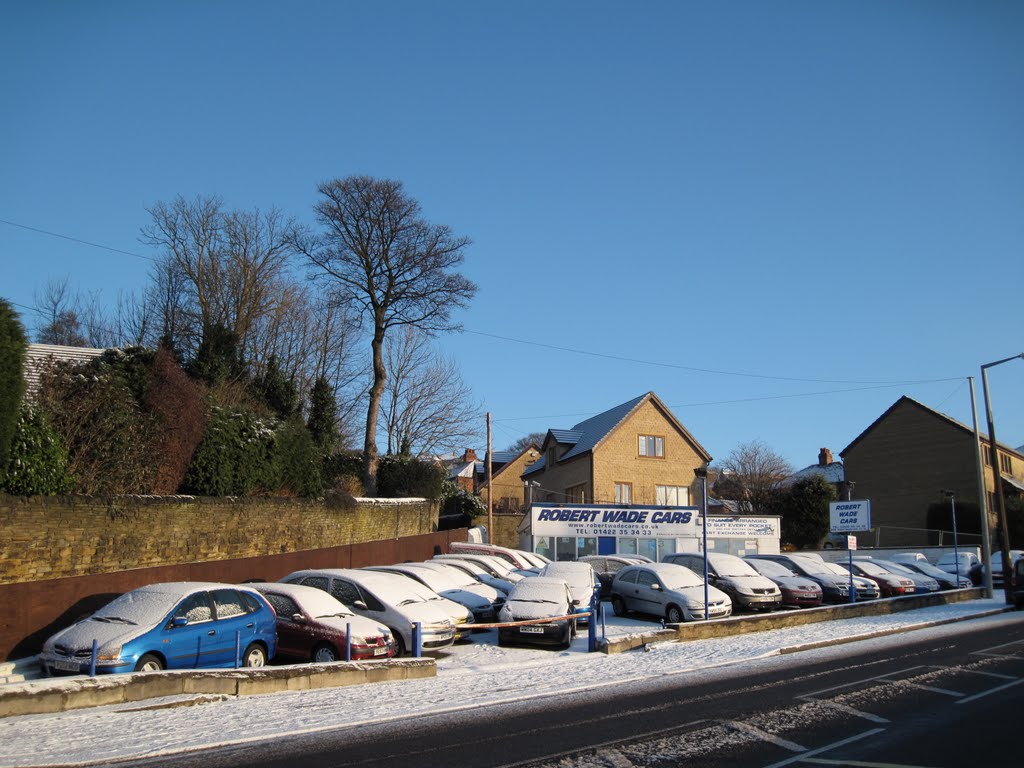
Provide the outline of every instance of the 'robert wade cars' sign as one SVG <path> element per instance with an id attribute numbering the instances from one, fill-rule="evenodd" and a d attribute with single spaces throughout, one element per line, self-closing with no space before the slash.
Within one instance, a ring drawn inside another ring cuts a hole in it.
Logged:
<path id="1" fill-rule="evenodd" d="M 699 510 L 695 507 L 605 507 L 598 505 L 565 505 L 553 506 L 534 504 L 531 508 L 533 536 L 610 536 L 675 537 L 696 535 L 696 523 Z"/>
<path id="2" fill-rule="evenodd" d="M 830 516 L 830 532 L 837 533 L 860 531 L 867 531 L 871 529 L 870 501 L 866 500 L 848 500 L 846 501 L 831 502 L 829 506 Z"/>

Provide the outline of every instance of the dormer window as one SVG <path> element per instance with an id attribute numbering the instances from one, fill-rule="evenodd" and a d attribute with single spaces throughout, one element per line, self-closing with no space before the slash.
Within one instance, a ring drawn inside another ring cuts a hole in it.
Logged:
<path id="1" fill-rule="evenodd" d="M 638 452 L 640 457 L 651 457 L 664 458 L 664 440 L 663 436 L 643 435 L 638 436 Z"/>

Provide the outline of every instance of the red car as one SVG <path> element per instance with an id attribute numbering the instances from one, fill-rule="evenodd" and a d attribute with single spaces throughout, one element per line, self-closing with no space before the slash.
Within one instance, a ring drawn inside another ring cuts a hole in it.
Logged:
<path id="1" fill-rule="evenodd" d="M 759 573 L 777 584 L 782 594 L 782 605 L 793 607 L 816 607 L 821 605 L 823 601 L 823 592 L 821 586 L 809 579 L 796 573 L 783 564 L 768 560 L 758 560 L 750 558 L 744 560 Z"/>
<path id="2" fill-rule="evenodd" d="M 853 564 L 853 570 L 854 574 L 874 581 L 878 586 L 882 597 L 894 597 L 913 594 L 916 588 L 913 580 L 899 575 L 888 570 L 881 566 L 870 561 L 854 559 Z M 845 568 L 849 568 L 848 563 L 838 563 Z"/>
<path id="3" fill-rule="evenodd" d="M 259 591 L 273 607 L 277 615 L 278 655 L 313 662 L 332 662 L 346 659 L 346 643 L 351 642 L 350 659 L 361 660 L 393 657 L 398 653 L 396 640 L 388 628 L 364 617 L 358 616 L 342 603 L 323 590 L 303 585 L 279 583 L 256 583 L 248 585 Z M 346 637 L 346 629 L 351 630 L 351 637 Z"/>

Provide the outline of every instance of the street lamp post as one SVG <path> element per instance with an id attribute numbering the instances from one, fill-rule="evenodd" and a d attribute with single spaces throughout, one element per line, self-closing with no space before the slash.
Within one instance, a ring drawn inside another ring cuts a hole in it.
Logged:
<path id="1" fill-rule="evenodd" d="M 956 517 L 955 496 L 955 491 L 951 490 L 942 490 L 942 495 L 950 499 L 953 532 L 954 558 L 957 570 L 957 587 L 959 587 L 960 576 L 959 571 L 960 563 L 958 549 L 958 538 Z"/>
<path id="2" fill-rule="evenodd" d="M 974 383 L 974 377 L 968 377 L 975 451 L 976 476 L 978 499 L 981 521 L 982 543 L 982 562 L 983 566 L 985 595 L 987 599 L 992 599 L 993 595 L 991 559 L 991 541 L 989 519 L 985 489 L 983 460 L 979 430 Z"/>
<path id="3" fill-rule="evenodd" d="M 1001 533 L 1000 539 L 1005 597 L 1007 605 L 1014 604 L 1012 585 L 1012 565 L 1009 553 L 1009 544 L 1006 514 L 1000 474 L 998 448 L 990 400 L 987 376 L 987 369 L 1016 359 L 1024 359 L 1024 352 L 1017 355 L 990 363 L 981 365 L 983 389 L 990 444 L 990 454 L 998 518 L 998 526 Z"/>
<path id="4" fill-rule="evenodd" d="M 703 566 L 704 590 L 704 620 L 709 621 L 709 598 L 708 575 L 707 544 L 707 468 L 703 466 L 694 470 L 695 476 L 701 480 L 702 490 L 702 545 L 704 568 Z"/>

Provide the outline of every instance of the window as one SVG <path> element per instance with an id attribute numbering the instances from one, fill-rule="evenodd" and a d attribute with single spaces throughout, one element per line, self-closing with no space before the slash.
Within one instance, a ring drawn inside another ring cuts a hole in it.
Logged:
<path id="1" fill-rule="evenodd" d="M 586 484 L 581 484 L 569 488 L 566 492 L 566 499 L 568 503 L 585 503 L 585 498 Z"/>
<path id="2" fill-rule="evenodd" d="M 216 611 L 217 618 L 222 619 L 246 614 L 246 612 L 239 595 L 236 591 L 225 589 L 214 590 L 212 595 Z"/>
<path id="3" fill-rule="evenodd" d="M 576 555 L 576 537 L 556 537 L 556 555 L 555 559 L 561 561 L 570 561 L 575 559 Z"/>
<path id="4" fill-rule="evenodd" d="M 676 540 L 673 538 L 657 538 L 657 559 L 660 563 L 666 555 L 676 552 Z"/>
<path id="5" fill-rule="evenodd" d="M 658 540 L 651 538 L 643 538 L 638 540 L 638 554 L 643 555 L 654 561 L 658 561 Z"/>
<path id="6" fill-rule="evenodd" d="M 347 606 L 351 607 L 358 601 L 362 601 L 362 596 L 358 588 L 350 582 L 341 580 L 335 580 L 329 592 L 333 597 Z"/>
<path id="7" fill-rule="evenodd" d="M 650 572 L 645 570 L 640 570 L 637 575 L 637 581 L 638 585 L 650 588 L 656 584 L 660 584 L 656 576 Z"/>
<path id="8" fill-rule="evenodd" d="M 209 601 L 208 593 L 203 592 L 192 595 L 181 603 L 175 611 L 174 618 L 185 617 L 189 624 L 211 621 L 213 617 Z"/>
<path id="9" fill-rule="evenodd" d="M 597 539 L 594 537 L 577 537 L 577 551 L 576 555 L 577 559 L 584 556 L 597 554 Z"/>
<path id="10" fill-rule="evenodd" d="M 1010 455 L 1004 453 L 999 455 L 1000 461 L 1000 467 L 1001 471 L 1007 474 L 1012 474 L 1012 459 Z"/>
<path id="11" fill-rule="evenodd" d="M 638 449 L 640 457 L 653 457 L 664 458 L 664 438 L 660 436 L 644 435 L 640 435 L 638 439 Z"/>
<path id="12" fill-rule="evenodd" d="M 534 552 L 549 559 L 553 559 L 552 545 L 552 541 L 551 537 L 535 537 L 535 545 Z"/>
<path id="13" fill-rule="evenodd" d="M 689 506 L 689 488 L 682 486 L 672 486 L 656 485 L 656 504 L 664 506 Z"/>
<path id="14" fill-rule="evenodd" d="M 266 593 L 265 597 L 274 609 L 279 619 L 291 621 L 294 614 L 301 613 L 296 603 L 290 598 L 283 595 L 272 593 Z"/>
<path id="15" fill-rule="evenodd" d="M 615 483 L 615 504 L 632 504 L 632 483 Z"/>

